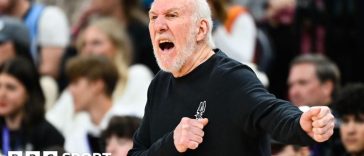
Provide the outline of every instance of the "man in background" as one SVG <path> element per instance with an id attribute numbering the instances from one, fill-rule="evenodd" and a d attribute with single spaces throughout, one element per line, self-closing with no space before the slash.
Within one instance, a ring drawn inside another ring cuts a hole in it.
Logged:
<path id="1" fill-rule="evenodd" d="M 309 107 L 318 106 L 326 106 L 330 107 L 335 116 L 335 110 L 333 110 L 331 104 L 335 95 L 336 95 L 340 85 L 340 72 L 336 64 L 331 61 L 323 55 L 313 54 L 308 54 L 304 55 L 301 55 L 295 58 L 291 63 L 289 74 L 288 82 L 289 90 L 289 99 L 294 105 L 299 106 L 301 110 L 306 111 Z M 343 152 L 342 146 L 340 142 L 339 130 L 337 126 L 334 129 L 334 135 L 327 142 L 315 145 L 310 147 L 311 154 L 314 156 L 332 156 L 339 153 Z M 306 148 L 305 146 L 300 149 Z"/>
<path id="2" fill-rule="evenodd" d="M 327 106 L 331 103 L 333 95 L 334 95 L 339 87 L 340 81 L 340 73 L 338 68 L 333 62 L 321 55 L 307 54 L 309 55 L 302 55 L 297 57 L 292 61 L 290 69 L 288 81 L 289 91 L 289 99 L 294 105 L 299 106 Z"/>

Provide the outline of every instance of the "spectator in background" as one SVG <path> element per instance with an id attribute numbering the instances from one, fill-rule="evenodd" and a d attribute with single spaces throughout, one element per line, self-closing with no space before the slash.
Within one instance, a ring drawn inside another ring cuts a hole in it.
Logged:
<path id="1" fill-rule="evenodd" d="M 29 60 L 33 65 L 34 62 L 31 56 L 29 47 L 30 43 L 28 31 L 27 27 L 19 20 L 15 18 L 8 16 L 1 16 L 0 19 L 0 65 L 7 60 L 15 57 L 20 56 Z M 58 96 L 57 86 L 55 82 L 50 78 L 46 76 L 41 76 L 40 80 L 42 89 L 45 95 L 46 101 L 46 109 L 49 109 L 53 105 L 56 100 Z"/>
<path id="2" fill-rule="evenodd" d="M 2 16 L 1 18 L 0 16 L 0 65 L 3 63 L 7 60 L 16 56 L 20 56 L 24 58 L 26 58 L 32 61 L 31 54 L 30 56 L 29 49 L 29 39 L 27 38 L 28 34 L 28 31 L 25 25 L 18 20 L 17 19 L 6 16 Z"/>
<path id="3" fill-rule="evenodd" d="M 126 31 L 130 37 L 133 50 L 132 64 L 139 63 L 143 64 L 147 66 L 155 73 L 159 72 L 159 68 L 153 55 L 153 50 L 152 46 L 147 25 L 148 19 L 142 9 L 141 5 L 138 0 L 92 0 L 89 7 L 86 9 L 81 17 L 80 22 L 76 26 L 74 30 L 74 35 L 76 35 L 83 27 L 87 25 L 93 15 L 97 15 L 107 17 L 112 17 L 116 19 L 120 22 L 125 25 Z"/>
<path id="4" fill-rule="evenodd" d="M 47 75 L 51 76 L 56 79 L 58 76 L 60 63 L 63 53 L 64 49 L 67 45 L 69 41 L 69 33 L 68 22 L 66 17 L 62 10 L 56 7 L 50 6 L 45 6 L 41 4 L 34 2 L 30 0 L 2 0 L 0 3 L 0 14 L 13 16 L 23 20 L 28 27 L 31 41 L 31 55 L 34 61 L 38 66 L 39 70 L 42 75 Z"/>
<path id="5" fill-rule="evenodd" d="M 336 101 L 335 99 L 334 105 L 341 120 L 340 124 L 340 128 L 341 140 L 347 152 L 347 155 L 354 156 L 360 156 L 364 155 L 364 84 L 351 84 L 343 88 L 338 97 Z"/>
<path id="6" fill-rule="evenodd" d="M 73 133 L 66 135 L 66 140 L 65 149 L 70 152 L 103 153 L 105 148 L 101 147 L 100 136 L 101 130 L 105 129 L 112 115 L 120 114 L 121 110 L 118 110 L 117 107 L 113 107 L 112 95 L 118 82 L 119 76 L 116 66 L 107 57 L 93 56 L 80 56 L 70 60 L 67 65 L 66 72 L 69 77 L 71 83 L 70 84 L 69 89 L 72 95 L 75 112 L 86 112 L 90 117 L 91 125 L 89 129 L 88 127 L 73 129 Z"/>
<path id="7" fill-rule="evenodd" d="M 112 18 L 99 18 L 101 19 L 96 19 L 84 30 L 79 38 L 78 45 L 78 50 L 80 54 L 85 56 L 87 55 L 106 56 L 115 64 L 119 73 L 119 78 L 115 90 L 112 95 L 113 104 L 125 115 L 134 115 L 140 117 L 142 117 L 144 113 L 144 109 L 147 99 L 147 89 L 153 75 L 149 69 L 143 65 L 137 64 L 129 66 L 128 62 L 131 63 L 131 54 L 129 45 L 128 37 L 123 30 L 121 24 Z M 47 119 L 52 123 L 66 136 L 73 133 L 71 129 L 75 129 L 74 125 L 69 123 L 80 123 L 80 126 L 87 126 L 87 124 L 83 125 L 83 121 L 88 120 L 87 114 L 83 113 L 75 113 L 72 96 L 68 90 L 65 90 L 55 105 L 55 107 L 47 113 Z"/>
<path id="8" fill-rule="evenodd" d="M 224 0 L 208 0 L 209 4 L 212 11 L 214 22 L 214 30 L 212 36 L 216 47 L 226 52 L 227 55 L 232 58 L 251 67 L 255 71 L 260 81 L 265 85 L 263 86 L 268 86 L 268 79 L 265 73 L 258 71 L 257 67 L 253 60 L 254 59 L 257 30 L 253 19 L 250 15 L 247 9 L 241 6 L 234 5 Z"/>
<path id="9" fill-rule="evenodd" d="M 113 18 L 100 18 L 92 22 L 82 33 L 78 41 L 78 48 L 81 55 L 99 55 L 106 56 L 115 63 L 119 72 L 120 76 L 115 92 L 113 94 L 113 101 L 122 105 L 123 109 L 128 110 L 138 116 L 142 116 L 146 100 L 147 89 L 152 77 L 152 73 L 146 66 L 139 64 L 130 65 L 132 61 L 132 56 L 129 38 L 126 34 L 121 24 Z"/>
<path id="10" fill-rule="evenodd" d="M 295 105 L 299 107 L 304 111 L 308 109 L 303 106 L 327 106 L 332 109 L 332 103 L 333 99 L 337 94 L 337 92 L 340 86 L 340 72 L 337 66 L 331 61 L 327 58 L 321 55 L 315 54 L 307 54 L 296 57 L 291 63 L 288 81 L 289 91 L 289 100 Z M 334 131 L 334 135 L 330 138 L 328 142 L 322 143 L 311 147 L 311 151 L 313 156 L 334 156 L 335 154 L 339 154 L 343 152 L 342 146 L 340 142 L 340 136 L 338 135 L 339 131 L 338 127 L 335 127 Z M 336 115 L 335 110 L 331 111 Z"/>
<path id="11" fill-rule="evenodd" d="M 308 147 L 305 147 L 297 145 L 286 145 L 279 143 L 274 142 L 274 143 L 270 144 L 272 145 L 272 156 L 310 156 L 310 151 Z"/>
<path id="12" fill-rule="evenodd" d="M 103 131 L 102 136 L 106 144 L 106 151 L 107 153 L 111 153 L 112 156 L 127 156 L 128 151 L 132 148 L 133 144 L 133 136 L 137 129 L 141 123 L 141 119 L 137 117 L 129 116 L 115 116 L 111 118 L 107 128 Z"/>
<path id="13" fill-rule="evenodd" d="M 228 56 L 242 63 L 253 63 L 256 34 L 256 29 L 253 18 L 252 18 L 247 9 L 241 6 L 229 4 L 224 0 L 209 0 L 210 7 L 212 10 L 215 24 L 215 29 L 213 33 L 213 37 L 215 45 L 223 51 L 225 51 Z"/>
<path id="14" fill-rule="evenodd" d="M 246 6 L 250 11 L 256 21 L 261 21 L 264 17 L 265 4 L 267 3 L 267 0 L 231 0 L 235 3 L 244 6 Z"/>
<path id="15" fill-rule="evenodd" d="M 63 147 L 64 139 L 62 135 L 49 123 L 45 120 L 44 115 L 45 111 L 44 106 L 45 99 L 41 89 L 36 68 L 34 66 L 28 59 L 18 57 L 8 60 L 1 65 L 0 66 L 0 127 L 3 135 L 0 136 L 3 141 L 0 142 L 2 149 L 2 154 L 7 155 L 7 151 L 35 151 L 44 150 L 49 147 L 56 146 Z"/>
<path id="16" fill-rule="evenodd" d="M 306 55 L 302 55 L 297 57 L 292 61 L 290 69 L 288 81 L 289 91 L 289 100 L 297 106 L 330 106 L 333 97 L 337 91 L 340 85 L 340 72 L 337 66 L 331 61 L 322 55 L 308 54 Z"/>

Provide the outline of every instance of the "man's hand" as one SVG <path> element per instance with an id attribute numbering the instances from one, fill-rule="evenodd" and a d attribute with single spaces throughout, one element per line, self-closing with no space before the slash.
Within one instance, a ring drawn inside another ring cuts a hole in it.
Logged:
<path id="1" fill-rule="evenodd" d="M 174 131 L 173 137 L 174 139 L 174 144 L 178 152 L 182 153 L 186 151 L 188 149 L 195 149 L 202 143 L 204 134 L 203 128 L 207 125 L 208 121 L 209 120 L 205 118 L 200 120 L 192 119 L 185 117 L 181 119 L 181 120 Z"/>
<path id="2" fill-rule="evenodd" d="M 323 142 L 329 139 L 333 133 L 333 129 L 335 124 L 335 120 L 329 108 L 325 106 L 320 106 L 316 107 L 312 107 L 307 111 L 303 113 L 300 119 L 300 124 L 303 130 L 311 137 L 316 141 L 319 142 Z"/>

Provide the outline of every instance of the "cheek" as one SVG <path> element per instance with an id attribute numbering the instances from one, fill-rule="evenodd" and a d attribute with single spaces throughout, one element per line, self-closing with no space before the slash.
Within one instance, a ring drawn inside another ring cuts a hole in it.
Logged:
<path id="1" fill-rule="evenodd" d="M 69 86 L 69 91 L 72 97 L 73 96 L 74 97 L 78 95 L 76 94 L 80 91 L 78 91 L 78 87 L 76 85 L 72 84 Z"/>
<path id="2" fill-rule="evenodd" d="M 26 97 L 25 93 L 17 92 L 19 93 L 15 93 L 9 94 L 9 103 L 8 110 L 10 114 L 13 113 L 18 110 L 22 109 L 25 105 L 26 101 Z"/>
<path id="3" fill-rule="evenodd" d="M 364 123 L 361 123 L 358 129 L 360 137 L 362 139 L 363 145 L 364 143 Z M 364 149 L 364 146 L 363 147 Z"/>
<path id="4" fill-rule="evenodd" d="M 1 60 L 0 65 L 2 61 L 3 62 L 7 60 L 15 57 L 15 52 L 13 51 L 11 46 L 6 44 L 7 45 L 4 45 L 0 46 L 0 62 Z"/>
<path id="5" fill-rule="evenodd" d="M 346 126 L 342 126 L 341 124 L 340 129 L 340 135 L 342 139 L 346 137 L 347 131 L 347 130 Z"/>
<path id="6" fill-rule="evenodd" d="M 189 34 L 186 33 L 188 32 L 180 33 L 183 34 L 177 37 L 176 36 L 177 47 L 176 45 L 177 49 L 179 47 L 186 47 L 191 45 L 187 45 L 188 42 L 192 40 L 192 36 Z"/>
<path id="7" fill-rule="evenodd" d="M 25 91 L 23 90 L 16 92 L 12 94 L 11 93 L 11 98 L 14 99 L 14 102 L 19 103 L 25 103 L 27 96 Z"/>
<path id="8" fill-rule="evenodd" d="M 116 50 L 115 49 L 113 45 L 109 43 L 103 42 L 105 43 L 100 44 L 96 46 L 95 47 L 93 52 L 95 55 L 99 55 L 104 56 L 111 58 L 113 57 Z"/>
<path id="9" fill-rule="evenodd" d="M 308 95 L 310 95 L 310 97 L 315 97 L 316 99 L 320 99 L 324 98 L 324 94 L 322 90 L 319 86 L 313 86 L 315 87 L 311 87 L 307 92 Z"/>
<path id="10" fill-rule="evenodd" d="M 297 92 L 297 88 L 298 90 L 297 86 L 293 85 L 291 87 L 290 85 L 288 92 L 290 96 L 292 96 L 296 94 Z"/>
<path id="11" fill-rule="evenodd" d="M 313 96 L 318 96 L 318 88 L 311 84 L 309 84 L 305 86 L 302 86 L 302 93 L 306 96 L 313 97 L 311 96 L 315 97 Z"/>
<path id="12" fill-rule="evenodd" d="M 296 86 L 292 88 L 289 92 L 293 97 L 298 97 L 296 96 L 300 97 L 304 97 L 307 96 L 307 91 L 308 93 L 307 89 L 308 90 L 307 86 L 297 85 Z"/>
<path id="13" fill-rule="evenodd" d="M 114 45 L 110 44 L 106 44 L 105 47 L 105 55 L 110 58 L 113 58 L 115 56 L 117 49 Z"/>
<path id="14" fill-rule="evenodd" d="M 82 89 L 82 88 L 79 87 L 81 86 L 73 86 L 72 88 L 71 86 L 70 92 L 74 101 L 74 104 L 78 106 L 78 105 L 82 105 L 82 99 L 84 96 L 84 95 L 80 93 L 83 93 Z M 83 94 L 87 94 L 87 92 L 86 92 Z"/>

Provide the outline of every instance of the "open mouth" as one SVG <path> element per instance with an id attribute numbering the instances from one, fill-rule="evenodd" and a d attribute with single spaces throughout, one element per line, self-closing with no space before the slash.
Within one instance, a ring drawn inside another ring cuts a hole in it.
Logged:
<path id="1" fill-rule="evenodd" d="M 162 51 L 166 50 L 170 50 L 170 49 L 174 48 L 174 43 L 170 41 L 164 40 L 165 41 L 160 41 L 159 46 Z"/>

